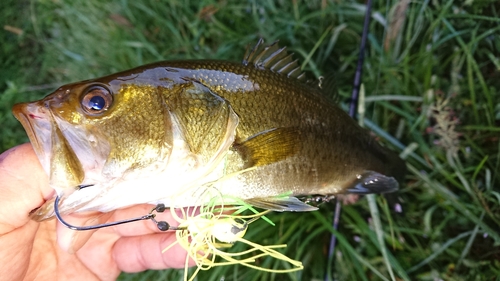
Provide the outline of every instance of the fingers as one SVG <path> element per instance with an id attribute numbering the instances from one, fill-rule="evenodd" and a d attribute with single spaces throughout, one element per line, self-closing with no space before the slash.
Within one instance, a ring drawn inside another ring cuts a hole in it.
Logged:
<path id="1" fill-rule="evenodd" d="M 123 237 L 116 242 L 113 248 L 113 257 L 119 269 L 126 272 L 136 272 L 143 271 L 147 269 L 154 269 L 156 270 L 170 268 L 184 268 L 186 264 L 186 260 L 187 252 L 180 246 L 176 243 L 164 253 L 161 252 L 172 244 L 176 242 L 175 232 L 168 232 L 166 233 L 161 233 L 145 235 L 134 237 Z M 186 266 L 191 266 L 194 264 L 191 260 Z"/>
<path id="2" fill-rule="evenodd" d="M 77 252 L 91 237 L 97 230 L 82 230 L 80 231 L 71 229 L 59 222 L 58 222 L 56 227 L 57 237 L 57 241 L 60 248 L 65 251 L 72 254 Z M 63 217 L 64 221 L 74 226 L 78 226 L 79 227 L 96 225 L 101 224 L 107 221 L 113 214 L 112 212 L 110 213 L 103 213 L 81 214 L 74 214 Z"/>
<path id="3" fill-rule="evenodd" d="M 75 253 L 86 243 L 98 229 L 101 233 L 112 232 L 119 236 L 135 236 L 161 232 L 151 220 L 142 221 L 132 222 L 115 226 L 104 227 L 93 230 L 74 230 L 59 222 L 57 225 L 57 241 L 60 248 L 69 253 Z M 139 217 L 146 215 L 153 208 L 149 205 L 142 205 L 107 213 L 77 213 L 61 216 L 66 223 L 76 227 L 80 227 L 95 226 L 107 223 Z M 166 214 L 162 214 L 160 220 L 171 220 L 171 217 Z"/>
<path id="4" fill-rule="evenodd" d="M 131 207 L 114 211 L 109 213 L 77 213 L 63 216 L 64 221 L 74 226 L 80 227 L 87 226 L 94 226 L 100 224 L 108 223 L 142 217 L 150 213 L 155 205 L 142 204 Z M 57 227 L 58 244 L 64 250 L 71 253 L 78 251 L 86 242 L 96 230 L 85 230 L 79 231 L 70 229 L 59 223 Z M 166 232 L 159 230 L 156 224 L 148 218 L 147 220 L 137 221 L 109 227 L 101 228 L 99 232 L 112 232 L 121 237 L 126 237 L 143 235 Z M 165 221 L 171 226 L 179 226 L 178 220 L 188 212 L 193 216 L 193 211 L 185 209 L 177 209 L 175 210 L 167 209 L 162 213 L 154 212 L 156 221 Z"/>
<path id="5" fill-rule="evenodd" d="M 150 220 L 143 221 L 139 221 L 127 223 L 121 225 L 105 227 L 93 230 L 76 230 L 69 228 L 61 223 L 57 224 L 57 239 L 59 247 L 68 253 L 74 253 L 80 249 L 98 229 L 100 233 L 112 233 L 118 236 L 135 236 L 156 233 L 160 232 L 155 223 Z M 95 226 L 107 223 L 141 217 L 149 213 L 152 208 L 150 205 L 142 205 L 107 213 L 84 213 L 80 214 L 76 213 L 62 216 L 62 218 L 66 223 L 76 227 L 82 227 Z M 160 220 L 164 220 L 169 221 L 173 219 L 167 214 L 162 214 L 156 217 Z"/>
<path id="6" fill-rule="evenodd" d="M 152 221 L 148 221 L 136 222 L 97 230 L 83 231 L 72 230 L 59 223 L 57 227 L 58 243 L 61 248 L 67 252 L 76 253 L 85 264 L 100 276 L 108 275 L 109 279 L 113 279 L 114 274 L 120 270 L 131 272 L 136 272 L 148 269 L 185 268 L 186 260 L 186 251 L 176 244 L 165 253 L 161 251 L 176 242 L 175 231 L 161 232 Z M 94 225 L 126 218 L 141 216 L 150 211 L 152 207 L 148 205 L 141 205 L 103 215 L 91 214 L 84 215 L 80 214 L 66 215 L 63 219 L 73 225 L 83 226 Z M 159 220 L 173 221 L 169 211 L 157 216 Z M 195 263 L 191 262 L 187 266 L 191 266 Z"/>

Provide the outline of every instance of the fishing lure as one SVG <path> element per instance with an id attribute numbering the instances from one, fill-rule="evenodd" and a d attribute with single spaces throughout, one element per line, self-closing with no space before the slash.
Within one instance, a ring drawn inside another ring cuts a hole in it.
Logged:
<path id="1" fill-rule="evenodd" d="M 244 236 L 250 224 L 261 218 L 265 220 L 273 226 L 275 225 L 264 216 L 271 210 L 259 212 L 250 205 L 236 198 L 225 198 L 221 195 L 217 200 L 212 200 L 210 204 L 201 207 L 198 214 L 194 208 L 190 213 L 181 208 L 181 217 L 171 208 L 171 214 L 179 223 L 179 229 L 176 233 L 176 242 L 188 252 L 185 263 L 184 280 L 193 281 L 200 270 L 208 270 L 214 267 L 237 264 L 263 271 L 278 273 L 284 273 L 303 270 L 302 262 L 294 260 L 279 252 L 275 249 L 284 248 L 287 244 L 271 245 L 263 245 L 249 241 Z M 266 268 L 257 264 L 258 259 L 266 257 L 271 257 L 289 263 L 292 267 L 284 269 L 276 269 Z M 236 243 L 242 243 L 247 246 L 247 250 L 236 252 L 227 252 Z M 189 258 L 196 262 L 196 269 L 188 280 L 188 269 Z M 225 206 L 222 202 L 226 200 L 237 204 L 230 206 Z M 175 243 L 163 250 L 165 254 Z M 248 211 L 252 213 L 248 215 L 242 214 Z"/>

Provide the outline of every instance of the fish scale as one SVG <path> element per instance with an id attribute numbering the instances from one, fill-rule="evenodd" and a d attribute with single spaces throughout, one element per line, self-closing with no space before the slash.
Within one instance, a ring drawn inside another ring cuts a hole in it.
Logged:
<path id="1" fill-rule="evenodd" d="M 405 164 L 394 152 L 378 144 L 371 136 L 325 95 L 330 89 L 321 89 L 318 82 L 307 82 L 297 63 L 286 50 L 275 44 L 263 48 L 260 41 L 254 48 L 248 50 L 242 63 L 208 60 L 158 62 L 96 79 L 65 85 L 41 101 L 16 105 L 12 111 L 24 126 L 45 169 L 59 171 L 51 174 L 51 185 L 63 199 L 60 208 L 62 213 L 96 210 L 104 212 L 140 203 L 164 203 L 168 206 L 177 207 L 200 205 L 204 193 L 213 190 L 225 195 L 243 200 L 254 206 L 277 211 L 308 211 L 314 208 L 298 200 L 297 196 L 319 195 L 384 193 L 396 190 L 405 173 Z M 54 214 L 49 201 L 31 216 L 38 220 L 49 218 Z M 83 184 L 93 185 L 80 190 L 76 187 Z M 54 134 L 62 145 L 52 142 Z M 75 163 L 68 169 L 63 163 Z M 100 102 L 86 104 L 87 99 Z"/>

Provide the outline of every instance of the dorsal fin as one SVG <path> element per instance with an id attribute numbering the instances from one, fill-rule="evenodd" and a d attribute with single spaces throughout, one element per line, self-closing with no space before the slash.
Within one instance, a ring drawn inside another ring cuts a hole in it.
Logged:
<path id="1" fill-rule="evenodd" d="M 242 64 L 246 66 L 251 62 L 258 69 L 266 69 L 279 74 L 285 75 L 290 78 L 295 78 L 301 81 L 305 81 L 305 73 L 301 71 L 298 61 L 293 59 L 293 53 L 289 54 L 286 50 L 286 47 L 279 48 L 278 41 L 276 41 L 270 45 L 265 47 L 263 45 L 264 41 L 261 37 L 253 48 L 247 48 Z"/>
<path id="2" fill-rule="evenodd" d="M 337 87 L 337 83 L 335 79 L 335 74 L 331 73 L 324 76 L 320 76 L 317 80 L 314 81 L 310 80 L 305 83 L 309 83 L 314 86 L 315 86 L 326 96 L 332 99 L 332 101 L 336 103 L 339 101 L 339 97 Z"/>

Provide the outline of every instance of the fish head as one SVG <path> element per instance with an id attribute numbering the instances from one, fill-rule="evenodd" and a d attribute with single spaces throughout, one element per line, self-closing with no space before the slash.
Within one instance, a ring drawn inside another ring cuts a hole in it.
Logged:
<path id="1" fill-rule="evenodd" d="M 51 94 L 39 101 L 17 104 L 13 108 L 14 115 L 21 123 L 25 129 L 42 166 L 50 178 L 50 185 L 60 194 L 65 190 L 70 191 L 83 182 L 85 177 L 84 167 L 91 166 L 89 157 L 78 157 L 76 153 L 85 150 L 90 150 L 94 159 L 102 159 L 109 151 L 109 144 L 106 140 L 100 142 L 108 147 L 97 151 L 90 149 L 92 145 L 91 133 L 85 127 L 85 114 L 81 106 L 76 107 L 74 103 L 80 103 L 79 96 L 76 92 L 80 90 L 79 87 L 63 86 Z"/>
<path id="2" fill-rule="evenodd" d="M 133 176 L 134 172 L 161 166 L 158 162 L 167 162 L 173 143 L 170 117 L 156 86 L 134 83 L 133 79 L 118 79 L 114 77 L 105 77 L 98 79 L 65 85 L 39 101 L 17 104 L 13 108 L 14 115 L 22 124 L 44 169 L 49 176 L 49 183 L 59 196 L 70 194 L 81 186 L 92 185 L 100 185 L 111 189 L 109 182 L 127 176 Z"/>

